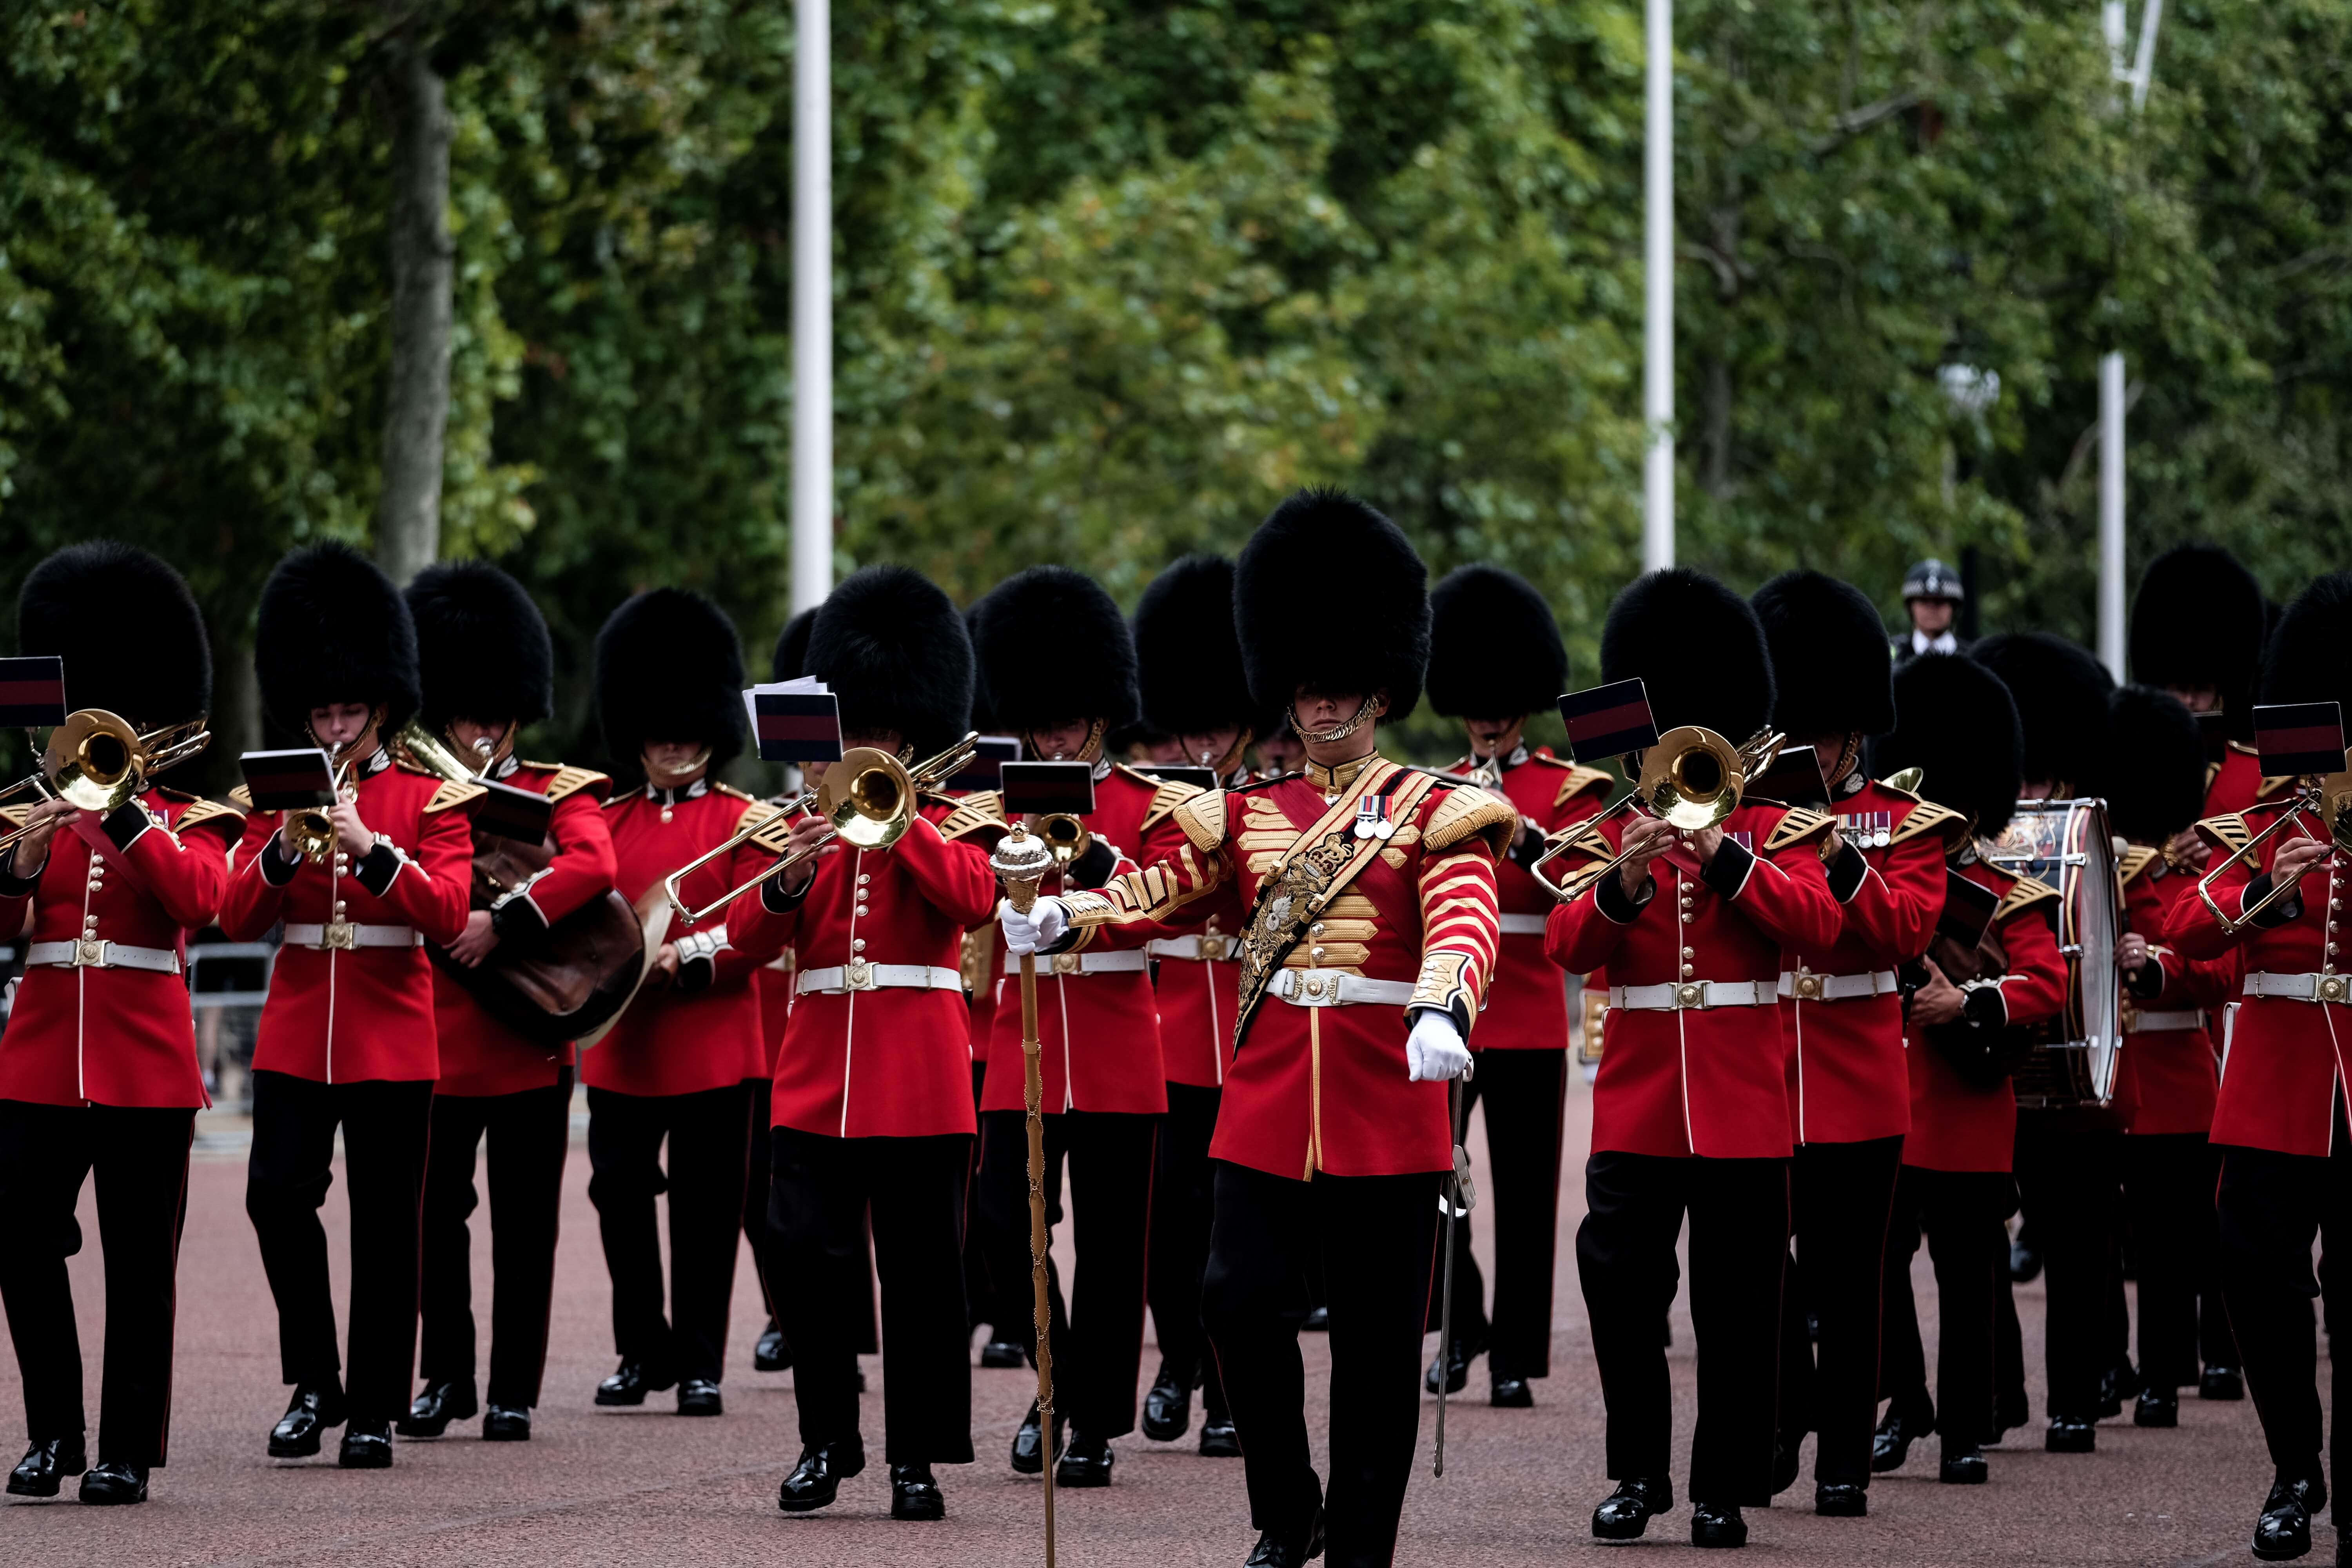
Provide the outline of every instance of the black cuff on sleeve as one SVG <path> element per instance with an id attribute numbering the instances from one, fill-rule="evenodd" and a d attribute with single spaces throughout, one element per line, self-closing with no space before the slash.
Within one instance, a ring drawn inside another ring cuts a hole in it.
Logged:
<path id="1" fill-rule="evenodd" d="M 2299 919 L 2304 911 L 2299 889 L 2262 911 L 2253 921 L 2257 926 L 2267 929 L 2284 925 Z M 2252 906 L 2269 893 L 2273 885 L 2270 874 L 2266 870 L 2252 878 L 2247 885 L 2241 905 L 2242 909 Z"/>
<path id="2" fill-rule="evenodd" d="M 1525 870 L 1532 871 L 1535 864 L 1544 852 L 1547 843 L 1547 837 L 1540 829 L 1524 820 L 1508 853 L 1508 858 Z"/>
<path id="3" fill-rule="evenodd" d="M 715 963 L 710 957 L 697 957 L 680 962 L 674 984 L 675 989 L 686 993 L 695 993 L 709 988 L 715 978 Z"/>
<path id="4" fill-rule="evenodd" d="M 31 877 L 19 877 L 16 872 L 16 848 L 11 847 L 4 865 L 0 865 L 0 897 L 15 899 L 27 896 L 36 889 L 38 880 L 38 872 Z"/>
<path id="5" fill-rule="evenodd" d="M 2159 960 L 2152 954 L 2145 965 L 2136 973 L 2126 977 L 2126 988 L 2137 1000 L 2152 1001 L 2160 995 L 2164 987 L 2165 973 Z"/>
<path id="6" fill-rule="evenodd" d="M 280 837 L 274 833 L 266 842 L 259 859 L 259 868 L 264 879 L 272 886 L 283 887 L 292 880 L 301 863 L 300 858 L 287 855 Z"/>
<path id="7" fill-rule="evenodd" d="M 1442 1013 L 1451 1020 L 1466 1044 L 1474 1017 L 1466 999 L 1458 997 L 1442 1009 L 1425 1004 L 1407 1008 L 1403 1017 L 1408 1034 L 1423 1013 Z"/>
<path id="8" fill-rule="evenodd" d="M 1111 879 L 1117 867 L 1118 852 L 1108 840 L 1097 836 L 1092 841 L 1087 853 L 1070 864 L 1066 879 L 1071 885 L 1085 889 L 1099 889 Z"/>
<path id="9" fill-rule="evenodd" d="M 1735 898 L 1744 886 L 1752 870 L 1754 856 L 1735 840 L 1726 837 L 1719 844 L 1714 857 L 1702 873 L 1702 878 L 1714 890 L 1726 899 Z"/>
<path id="10" fill-rule="evenodd" d="M 1623 891 L 1622 879 L 1618 872 L 1612 870 L 1601 878 L 1594 892 L 1595 904 L 1604 917 L 1620 925 L 1632 924 L 1656 896 L 1657 885 L 1654 877 L 1644 880 L 1640 896 L 1629 900 Z"/>
<path id="11" fill-rule="evenodd" d="M 1827 869 L 1829 886 L 1835 899 L 1842 904 L 1849 902 L 1858 891 L 1868 870 L 1868 860 L 1851 842 L 1843 844 L 1840 853 L 1830 864 Z"/>
<path id="12" fill-rule="evenodd" d="M 1998 986 L 1979 986 L 1968 992 L 1963 1003 L 1963 1019 L 1971 1026 L 1981 1028 L 2001 1027 L 2007 1025 L 2006 1003 Z"/>
<path id="13" fill-rule="evenodd" d="M 133 800 L 119 806 L 103 819 L 102 828 L 119 851 L 127 851 L 131 843 L 154 826 L 143 807 Z"/>
<path id="14" fill-rule="evenodd" d="M 778 914 L 789 913 L 801 907 L 813 889 L 814 880 L 814 875 L 794 892 L 784 887 L 785 878 L 780 874 L 767 879 L 761 887 L 761 904 L 768 912 Z"/>
<path id="15" fill-rule="evenodd" d="M 502 942 L 528 939 L 543 934 L 547 928 L 541 911 L 527 896 L 518 893 L 503 900 L 491 910 L 491 929 Z"/>
<path id="16" fill-rule="evenodd" d="M 400 868 L 400 857 L 388 844 L 379 841 L 357 863 L 352 875 L 371 895 L 382 898 L 387 893 Z"/>

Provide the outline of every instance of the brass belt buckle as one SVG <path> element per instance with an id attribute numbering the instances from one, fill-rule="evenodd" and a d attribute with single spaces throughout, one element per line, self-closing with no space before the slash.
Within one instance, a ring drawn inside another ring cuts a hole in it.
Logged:
<path id="1" fill-rule="evenodd" d="M 1706 994 L 1704 983 L 1687 983 L 1677 985 L 1675 994 L 1676 1005 L 1681 1008 L 1704 1008 Z"/>
<path id="2" fill-rule="evenodd" d="M 862 959 L 853 959 L 844 967 L 844 988 L 852 992 L 870 991 L 876 988 L 872 963 Z"/>
<path id="3" fill-rule="evenodd" d="M 1222 962 L 1227 955 L 1228 939 L 1221 935 L 1204 934 L 1198 937 L 1197 957 L 1203 962 Z"/>
<path id="4" fill-rule="evenodd" d="M 2126 1001 L 2121 1004 L 2119 1016 L 2121 1028 L 2124 1033 L 2137 1033 L 2139 1027 L 2140 1009 L 2131 1002 Z"/>
<path id="5" fill-rule="evenodd" d="M 356 951 L 358 946 L 356 923 L 336 918 L 322 925 L 321 951 Z"/>
<path id="6" fill-rule="evenodd" d="M 71 966 L 78 968 L 87 966 L 105 967 L 108 963 L 107 950 L 110 944 L 107 940 L 95 938 L 79 938 L 75 941 Z"/>
<path id="7" fill-rule="evenodd" d="M 2352 991 L 2347 991 L 2347 976 L 2325 973 L 2318 978 L 2317 999 L 2324 1003 L 2345 1003 Z"/>
<path id="8" fill-rule="evenodd" d="M 1075 952 L 1051 954 L 1053 973 L 1057 975 L 1069 975 L 1082 973 L 1081 954 Z"/>
<path id="9" fill-rule="evenodd" d="M 1796 998 L 1802 1000 L 1821 1000 L 1823 995 L 1824 985 L 1822 976 L 1801 970 L 1796 976 L 1793 988 Z"/>
<path id="10" fill-rule="evenodd" d="M 1330 1001 L 1337 1001 L 1339 988 L 1338 977 L 1332 977 L 1328 980 L 1320 976 L 1310 976 L 1302 981 L 1293 980 L 1294 995 L 1302 989 L 1311 1005 L 1321 1005 L 1326 997 L 1327 985 Z"/>

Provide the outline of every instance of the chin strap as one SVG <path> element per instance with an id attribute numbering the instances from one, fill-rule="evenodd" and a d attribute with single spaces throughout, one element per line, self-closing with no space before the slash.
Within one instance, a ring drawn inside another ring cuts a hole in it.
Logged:
<path id="1" fill-rule="evenodd" d="M 1286 707 L 1285 719 L 1289 727 L 1305 743 L 1330 745 L 1345 740 L 1364 725 L 1386 711 L 1384 700 L 1368 697 L 1354 715 L 1329 731 L 1318 733 L 1308 731 L 1299 723 L 1295 712 L 1295 706 Z"/>

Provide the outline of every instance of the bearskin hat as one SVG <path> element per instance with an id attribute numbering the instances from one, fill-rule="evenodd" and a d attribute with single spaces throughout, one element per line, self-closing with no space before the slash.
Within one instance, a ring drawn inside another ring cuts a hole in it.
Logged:
<path id="1" fill-rule="evenodd" d="M 1808 740 L 1843 733 L 1883 734 L 1895 723 L 1888 636 L 1875 606 L 1857 587 L 1816 571 L 1794 570 L 1777 576 L 1759 589 L 1751 600 L 1768 644 L 1778 692 L 1771 723 L 1794 739 Z"/>
<path id="2" fill-rule="evenodd" d="M 807 651 L 813 627 L 818 613 L 819 606 L 800 611 L 788 621 L 778 636 L 772 658 L 771 679 L 778 683 L 799 679 L 807 674 Z"/>
<path id="3" fill-rule="evenodd" d="M 1287 710 L 1301 688 L 1328 695 L 1387 692 L 1386 721 L 1403 720 L 1418 702 L 1430 653 L 1430 614 L 1424 565 L 1398 526 L 1367 502 L 1335 489 L 1311 489 L 1297 491 L 1276 506 L 1241 551 L 1235 565 L 1235 622 L 1252 700 L 1276 715 Z"/>
<path id="4" fill-rule="evenodd" d="M 263 705 L 278 725 L 302 732 L 313 710 L 340 702 L 369 702 L 384 708 L 383 730 L 396 731 L 415 714 L 421 699 L 416 634 L 407 603 L 375 563 L 348 544 L 331 541 L 295 551 L 279 563 L 263 588 L 257 618 L 255 658 Z"/>
<path id="5" fill-rule="evenodd" d="M 992 706 L 988 700 L 984 670 L 978 657 L 978 634 L 981 603 L 977 602 L 961 612 L 969 638 L 974 648 L 974 674 L 972 700 L 969 722 L 973 729 L 986 734 L 1002 734 L 1003 731 L 996 719 Z"/>
<path id="6" fill-rule="evenodd" d="M 1775 691 L 1771 661 L 1759 617 L 1746 600 L 1705 573 L 1686 568 L 1665 568 L 1639 577 L 1619 593 L 1607 616 L 1601 637 L 1602 683 L 1642 679 L 1654 721 L 1660 731 L 1699 724 L 1738 744 L 1767 725 L 1773 712 Z"/>
<path id="7" fill-rule="evenodd" d="M 40 562 L 22 583 L 18 606 L 18 647 L 25 656 L 53 655 L 63 658 L 66 699 L 70 709 L 102 709 L 147 730 L 197 718 L 210 711 L 212 664 L 204 620 L 190 588 L 175 569 L 145 549 L 111 541 L 97 541 L 63 548 Z M 135 637 L 100 634 L 112 626 L 136 628 Z"/>
<path id="8" fill-rule="evenodd" d="M 2022 778 L 2032 783 L 2063 783 L 2078 793 L 2097 794 L 2104 783 L 2107 763 L 2106 724 L 2113 679 L 2088 649 L 2055 635 L 2041 632 L 2006 632 L 1983 638 L 1970 650 L 1973 657 L 2009 686 L 2020 717 L 2025 744 L 2021 762 Z"/>
<path id="9" fill-rule="evenodd" d="M 700 594 L 675 588 L 657 588 L 635 595 L 614 610 L 599 631 L 593 665 L 599 721 L 608 754 L 619 766 L 634 765 L 649 741 L 695 742 L 709 746 L 713 773 L 742 752 L 748 723 L 740 694 L 746 681 L 739 634 L 732 621 L 719 606 Z"/>
<path id="10" fill-rule="evenodd" d="M 2284 608 L 2271 637 L 2263 676 L 2261 701 L 2268 704 L 2336 701 L 2352 727 L 2352 573 L 2336 573 L 2317 577 Z M 68 666 L 68 688 L 71 691 L 71 671 Z"/>
<path id="11" fill-rule="evenodd" d="M 1251 700 L 1234 622 L 1233 563 L 1223 556 L 1201 554 L 1184 557 L 1162 571 L 1144 591 L 1133 622 L 1142 711 L 1147 726 L 1166 735 L 1203 734 L 1229 726 L 1255 728 L 1255 705 Z"/>
<path id="12" fill-rule="evenodd" d="M 1866 747 L 1869 772 L 1881 779 L 1910 766 L 1923 769 L 1920 795 L 1974 820 L 1979 837 L 1996 837 L 2011 819 L 2021 784 L 2022 731 L 2011 690 L 1997 676 L 1967 654 L 1928 654 L 1908 660 L 1893 672 L 1896 722 L 1892 730 L 1872 739 Z"/>
<path id="13" fill-rule="evenodd" d="M 1136 651 L 1129 626 L 1107 591 L 1084 573 L 1056 564 L 1025 568 L 998 585 L 974 606 L 973 645 L 991 716 L 1005 731 L 1026 733 L 1082 719 L 1101 720 L 1108 731 L 1132 723 L 1139 714 Z M 1039 648 L 1057 649 L 1059 660 L 1049 673 L 1032 667 Z"/>
<path id="14" fill-rule="evenodd" d="M 1458 567 L 1431 589 L 1431 650 L 1425 684 L 1433 710 L 1443 715 L 1473 719 L 1500 719 L 1550 710 L 1567 685 L 1568 657 L 1549 605 L 1535 588 L 1517 574 L 1487 564 Z"/>
<path id="15" fill-rule="evenodd" d="M 838 700 L 842 729 L 850 734 L 895 730 L 924 758 L 948 747 L 966 733 L 971 704 L 974 658 L 963 618 L 942 590 L 911 567 L 885 565 L 864 568 L 839 583 L 820 608 L 808 638 L 804 673 L 824 681 Z"/>
<path id="16" fill-rule="evenodd" d="M 2191 825 L 2202 815 L 2208 758 L 2196 718 L 2175 696 L 2153 687 L 2134 685 L 2116 690 L 2109 703 L 2109 769 L 2105 789 L 2112 831 L 2140 844 L 2158 844 Z"/>
<path id="17" fill-rule="evenodd" d="M 2146 685 L 2180 689 L 2210 685 L 2221 697 L 2230 732 L 2242 741 L 2252 739 L 2251 707 L 2271 618 L 2265 600 L 2252 574 L 2229 550 L 2209 543 L 2189 543 L 2164 552 L 2147 565 L 2133 603 L 2128 638 L 2133 679 Z"/>
<path id="18" fill-rule="evenodd" d="M 422 689 L 420 712 L 427 728 L 437 730 L 460 718 L 486 721 L 509 718 L 526 724 L 549 717 L 552 710 L 552 645 L 544 618 L 525 588 L 503 570 L 483 562 L 459 562 L 427 566 L 411 584 L 404 595 L 415 626 Z"/>

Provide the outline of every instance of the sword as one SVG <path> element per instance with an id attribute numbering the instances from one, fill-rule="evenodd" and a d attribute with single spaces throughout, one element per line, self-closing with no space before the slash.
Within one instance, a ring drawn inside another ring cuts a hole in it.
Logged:
<path id="1" fill-rule="evenodd" d="M 1467 1173 L 1468 1162 L 1463 1143 L 1465 1107 L 1462 1085 L 1472 1077 L 1472 1065 L 1466 1065 L 1460 1079 L 1449 1080 L 1448 1089 L 1452 1142 L 1452 1169 L 1441 1192 L 1441 1205 L 1444 1212 L 1444 1248 L 1439 1355 L 1440 1370 L 1433 1479 L 1442 1479 L 1444 1472 L 1445 1412 L 1450 1378 L 1455 1225 L 1475 1205 L 1475 1194 Z"/>
<path id="2" fill-rule="evenodd" d="M 1045 1450 L 1044 1485 L 1045 1568 L 1055 1565 L 1055 1424 L 1050 1322 L 1047 1231 L 1043 1187 L 1045 1166 L 1042 1110 L 1042 1077 L 1034 953 L 1020 955 L 1019 979 L 1022 997 L 1034 1321 L 1038 1403 Z M 1025 915 L 1034 904 L 1042 878 L 1054 864 L 1053 853 L 1017 821 L 992 857 L 992 867 L 1004 879 L 1009 899 L 1016 911 Z"/>

